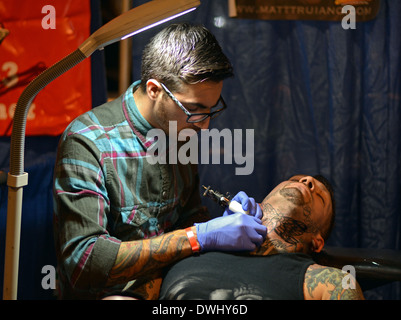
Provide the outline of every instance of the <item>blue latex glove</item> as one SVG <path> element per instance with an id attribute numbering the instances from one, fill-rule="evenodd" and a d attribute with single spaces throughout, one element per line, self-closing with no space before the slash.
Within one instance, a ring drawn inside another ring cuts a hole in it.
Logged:
<path id="1" fill-rule="evenodd" d="M 216 218 L 204 223 L 195 224 L 197 231 L 197 237 L 201 247 L 201 251 L 252 251 L 263 242 L 267 232 L 267 228 L 261 224 L 261 220 L 252 216 L 241 213 L 232 214 Z"/>
<path id="2" fill-rule="evenodd" d="M 245 192 L 241 191 L 240 191 L 233 197 L 232 201 L 236 201 L 240 203 L 241 204 L 244 211 L 249 211 L 249 215 L 253 216 L 259 219 L 261 219 L 263 215 L 262 211 L 259 205 L 254 199 L 255 198 L 249 198 Z M 224 216 L 232 214 L 233 212 L 227 208 L 226 209 L 223 215 Z"/>

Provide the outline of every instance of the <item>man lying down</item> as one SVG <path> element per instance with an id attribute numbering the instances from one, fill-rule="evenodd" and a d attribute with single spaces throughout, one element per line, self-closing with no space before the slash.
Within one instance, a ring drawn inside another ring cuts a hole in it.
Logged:
<path id="1" fill-rule="evenodd" d="M 281 183 L 268 194 L 261 204 L 263 214 L 262 222 L 267 228 L 267 236 L 265 242 L 255 251 L 251 253 L 236 254 L 220 252 L 211 252 L 187 258 L 172 266 L 166 274 L 160 292 L 160 299 L 176 300 L 191 299 L 224 300 L 247 299 L 315 300 L 330 299 L 364 299 L 359 285 L 351 275 L 335 268 L 318 265 L 311 258 L 311 253 L 321 251 L 333 227 L 335 212 L 335 207 L 332 188 L 329 182 L 322 176 L 297 175 Z"/>

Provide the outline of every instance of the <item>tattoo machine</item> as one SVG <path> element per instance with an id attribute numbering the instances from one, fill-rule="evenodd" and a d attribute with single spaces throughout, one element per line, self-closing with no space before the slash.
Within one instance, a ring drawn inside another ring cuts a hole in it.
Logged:
<path id="1" fill-rule="evenodd" d="M 245 211 L 242 207 L 241 203 L 238 202 L 234 200 L 230 200 L 230 196 L 228 192 L 224 195 L 216 190 L 212 190 L 210 186 L 206 187 L 204 185 L 202 186 L 205 190 L 202 196 L 206 196 L 210 198 L 219 204 L 221 207 L 226 208 L 228 207 L 228 209 L 235 213 L 240 213 L 249 214 L 249 211 Z"/>

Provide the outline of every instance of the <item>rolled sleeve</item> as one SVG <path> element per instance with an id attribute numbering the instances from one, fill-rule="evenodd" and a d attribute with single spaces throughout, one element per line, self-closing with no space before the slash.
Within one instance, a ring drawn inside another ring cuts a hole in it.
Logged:
<path id="1" fill-rule="evenodd" d="M 79 290 L 87 290 L 91 288 L 101 288 L 106 283 L 109 271 L 112 267 L 116 258 L 121 241 L 109 235 L 109 229 L 108 213 L 110 209 L 110 204 L 105 186 L 104 176 L 102 168 L 93 152 L 87 152 L 93 148 L 88 140 L 80 136 L 70 136 L 60 144 L 60 152 L 55 171 L 54 188 L 55 210 L 55 236 L 59 265 L 59 272 L 72 288 Z"/>

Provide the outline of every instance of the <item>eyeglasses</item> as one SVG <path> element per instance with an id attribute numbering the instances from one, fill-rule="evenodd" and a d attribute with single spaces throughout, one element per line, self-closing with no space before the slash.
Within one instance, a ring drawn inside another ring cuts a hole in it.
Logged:
<path id="1" fill-rule="evenodd" d="M 184 112 L 187 116 L 187 120 L 185 120 L 189 123 L 194 123 L 201 122 L 205 120 L 209 117 L 212 119 L 216 118 L 220 113 L 222 111 L 228 107 L 226 105 L 221 95 L 216 105 L 210 109 L 215 110 L 208 113 L 190 113 L 178 100 L 169 90 L 163 83 L 160 83 L 162 87 L 168 95 Z"/>

